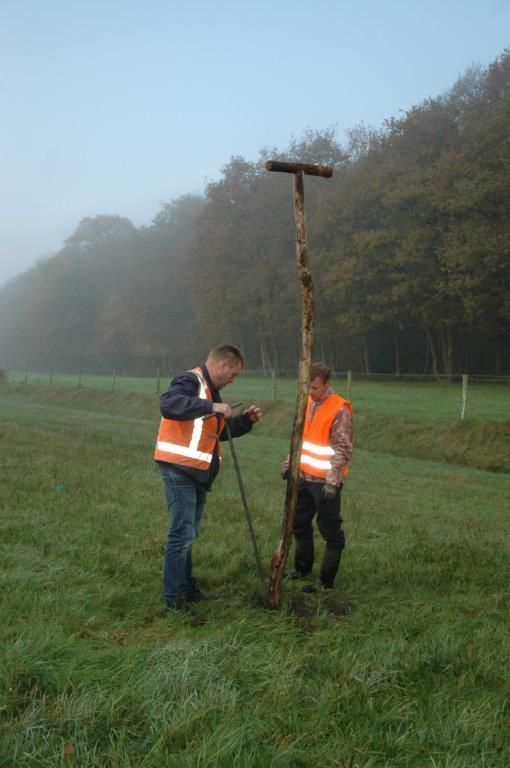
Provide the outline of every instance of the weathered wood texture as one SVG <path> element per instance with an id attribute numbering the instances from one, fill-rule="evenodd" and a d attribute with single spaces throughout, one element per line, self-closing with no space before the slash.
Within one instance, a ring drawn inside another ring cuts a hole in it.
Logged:
<path id="1" fill-rule="evenodd" d="M 299 278 L 302 290 L 302 345 L 298 376 L 298 389 L 290 449 L 289 469 L 287 483 L 282 530 L 279 545 L 271 560 L 266 604 L 270 608 L 278 608 L 282 601 L 282 580 L 290 548 L 296 508 L 299 470 L 299 459 L 308 391 L 314 328 L 314 297 L 312 277 L 309 270 L 304 209 L 304 194 L 303 171 L 299 169 L 294 178 L 294 205 L 297 237 L 296 244 L 296 253 Z"/>
<path id="2" fill-rule="evenodd" d="M 306 175 L 311 175 L 329 178 L 333 175 L 333 167 L 311 164 L 276 161 L 271 161 L 267 161 L 265 166 L 268 171 L 284 172 L 289 173 L 295 173 L 302 172 Z"/>

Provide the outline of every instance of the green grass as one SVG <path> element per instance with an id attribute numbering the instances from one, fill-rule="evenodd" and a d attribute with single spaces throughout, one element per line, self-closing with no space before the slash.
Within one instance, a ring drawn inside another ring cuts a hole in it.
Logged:
<path id="1" fill-rule="evenodd" d="M 384 414 L 390 416 L 404 416 L 424 422 L 453 424 L 460 420 L 462 401 L 462 384 L 430 381 L 424 382 L 376 381 L 353 377 L 351 396 L 356 413 Z M 483 382 L 471 379 L 469 384 L 466 416 L 473 422 L 506 421 L 510 420 L 510 378 L 505 382 Z M 242 374 L 228 392 L 234 402 L 241 398 L 247 402 L 254 400 L 272 401 L 274 397 L 273 379 Z M 117 377 L 115 384 L 115 392 L 152 396 L 156 394 L 157 384 L 156 378 Z M 276 383 L 276 397 L 278 402 L 294 405 L 296 398 L 296 384 L 293 378 L 277 378 Z M 81 381 L 82 387 L 100 390 L 106 394 L 112 391 L 112 377 L 83 374 Z M 58 388 L 66 387 L 77 388 L 78 374 L 53 374 L 52 386 Z M 49 386 L 49 373 L 32 373 L 27 376 L 27 385 L 44 388 Z M 333 380 L 334 388 L 346 397 L 348 396 L 346 379 Z M 24 373 L 9 373 L 9 381 L 13 384 L 23 384 Z M 167 388 L 168 381 L 162 378 L 160 382 L 161 392 Z"/>
<path id="2" fill-rule="evenodd" d="M 420 407 L 426 400 L 426 394 L 414 385 L 401 385 L 370 382 L 365 385 L 365 402 L 355 403 L 355 441 L 357 448 L 377 452 L 457 463 L 464 466 L 495 471 L 510 472 L 510 416 L 508 409 L 510 393 L 503 388 L 497 397 L 490 384 L 485 387 L 486 400 L 491 393 L 494 399 L 492 413 L 494 420 L 471 416 L 462 421 L 457 418 L 439 418 L 436 412 L 424 412 Z M 106 390 L 71 386 L 60 388 L 29 384 L 12 383 L 0 389 L 12 399 L 40 404 L 63 406 L 74 409 L 90 409 L 107 414 L 149 419 L 154 422 L 159 418 L 158 397 L 154 392 L 142 394 L 132 391 L 112 393 Z M 243 400 L 247 406 L 251 402 L 262 404 L 266 413 L 266 418 L 258 430 L 263 436 L 289 437 L 293 420 L 295 397 L 295 384 L 285 380 L 285 391 L 278 391 L 278 401 L 274 403 L 267 387 L 267 380 L 242 377 L 224 393 L 229 402 Z M 392 387 L 402 390 L 399 409 L 395 407 L 395 402 L 385 394 L 389 391 L 394 394 Z M 377 400 L 379 407 L 371 406 Z"/>
<path id="3" fill-rule="evenodd" d="M 230 456 L 226 450 L 223 470 L 208 501 L 202 534 L 195 547 L 196 576 L 210 597 L 187 614 L 164 616 L 161 599 L 161 563 L 166 533 L 166 515 L 161 482 L 151 458 L 157 418 L 155 398 L 124 394 L 0 389 L 0 470 L 2 478 L 0 526 L 0 767 L 77 766 L 84 768 L 247 766 L 283 768 L 302 766 L 492 768 L 507 766 L 509 757 L 508 716 L 508 521 L 509 475 L 414 458 L 411 442 L 406 457 L 357 448 L 342 505 L 348 544 L 336 589 L 323 595 L 304 595 L 296 585 L 286 588 L 284 609 L 271 614 L 260 606 L 260 590 Z M 268 562 L 279 538 L 284 490 L 278 471 L 287 449 L 287 408 L 278 406 L 255 433 L 235 443 L 264 563 Z M 243 380 L 227 391 L 237 400 Z"/>

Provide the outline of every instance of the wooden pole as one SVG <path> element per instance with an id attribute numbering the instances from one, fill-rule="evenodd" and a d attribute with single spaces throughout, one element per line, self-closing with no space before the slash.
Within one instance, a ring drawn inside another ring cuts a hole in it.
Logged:
<path id="1" fill-rule="evenodd" d="M 79 388 L 81 387 L 81 383 L 82 373 L 81 368 L 78 368 L 77 375 L 78 379 L 77 386 Z"/>
<path id="2" fill-rule="evenodd" d="M 49 387 L 52 387 L 52 383 L 53 373 L 51 369 L 49 372 Z"/>
<path id="3" fill-rule="evenodd" d="M 117 370 L 113 369 L 112 374 L 112 380 L 111 391 L 114 392 L 115 390 L 116 375 L 116 371 Z"/>
<path id="4" fill-rule="evenodd" d="M 462 377 L 462 401 L 461 416 L 461 420 L 463 420 L 465 416 L 467 401 L 468 377 L 465 373 Z"/>
<path id="5" fill-rule="evenodd" d="M 25 370 L 24 377 L 24 383 L 26 386 L 28 379 L 28 372 L 29 371 Z"/>
<path id="6" fill-rule="evenodd" d="M 296 253 L 298 272 L 302 290 L 302 343 L 298 374 L 298 387 L 296 405 L 291 439 L 288 475 L 282 528 L 280 541 L 271 561 L 266 601 L 268 608 L 278 608 L 282 601 L 282 581 L 291 543 L 297 501 L 299 462 L 306 404 L 308 392 L 314 327 L 314 298 L 312 277 L 309 270 L 304 209 L 304 194 L 303 171 L 299 170 L 294 175 L 294 208 L 296 224 Z"/>
<path id="7" fill-rule="evenodd" d="M 160 368 L 158 368 L 157 371 L 156 390 L 156 394 L 159 394 L 160 392 Z"/>
<path id="8" fill-rule="evenodd" d="M 272 396 L 273 402 L 277 402 L 277 390 L 276 373 L 275 369 L 272 369 Z"/>
<path id="9" fill-rule="evenodd" d="M 348 370 L 347 375 L 347 388 L 348 396 L 347 400 L 348 399 L 350 403 L 352 400 L 351 396 L 352 380 L 352 370 Z"/>

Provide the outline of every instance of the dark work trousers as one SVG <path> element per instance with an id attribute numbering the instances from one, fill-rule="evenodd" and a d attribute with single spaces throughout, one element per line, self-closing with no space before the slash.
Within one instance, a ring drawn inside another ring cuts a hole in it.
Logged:
<path id="1" fill-rule="evenodd" d="M 295 563 L 295 569 L 304 574 L 308 574 L 312 571 L 314 560 L 314 544 L 312 522 L 315 515 L 317 515 L 317 524 L 320 534 L 326 543 L 324 555 L 319 576 L 323 585 L 332 587 L 339 568 L 342 550 L 345 546 L 345 537 L 341 526 L 342 520 L 340 515 L 341 503 L 341 486 L 333 500 L 327 500 L 322 497 L 323 482 L 308 482 L 301 479 L 299 482 L 295 522 L 293 532 L 296 544 Z"/>

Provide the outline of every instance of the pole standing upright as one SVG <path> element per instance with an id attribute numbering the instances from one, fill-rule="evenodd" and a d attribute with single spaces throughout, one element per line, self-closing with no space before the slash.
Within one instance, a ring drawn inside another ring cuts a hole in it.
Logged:
<path id="1" fill-rule="evenodd" d="M 314 297 L 312 277 L 309 268 L 304 207 L 304 175 L 314 175 L 329 178 L 333 172 L 332 167 L 274 161 L 269 161 L 265 164 L 267 170 L 294 174 L 294 208 L 296 227 L 296 254 L 298 273 L 302 291 L 301 351 L 298 372 L 298 391 L 290 446 L 289 465 L 282 529 L 280 541 L 271 561 L 266 602 L 269 608 L 278 608 L 282 601 L 282 579 L 290 548 L 297 501 L 299 462 L 309 381 L 314 329 Z"/>

